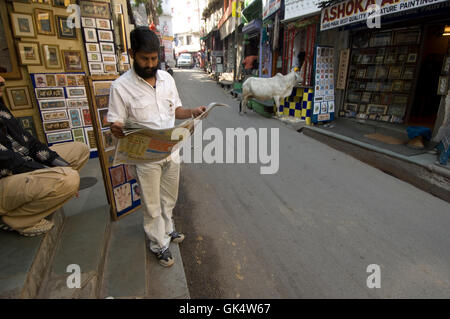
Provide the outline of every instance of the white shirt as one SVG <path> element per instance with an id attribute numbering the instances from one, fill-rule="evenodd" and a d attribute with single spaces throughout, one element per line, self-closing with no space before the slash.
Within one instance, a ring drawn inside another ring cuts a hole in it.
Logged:
<path id="1" fill-rule="evenodd" d="M 142 78 L 131 68 L 131 69 L 111 83 L 109 106 L 107 117 L 107 121 L 113 123 L 117 121 L 123 123 L 128 119 L 153 129 L 165 129 L 174 127 L 175 123 L 175 109 L 182 106 L 174 80 L 170 74 L 165 71 L 158 70 L 156 76 L 156 88 L 154 88 Z"/>

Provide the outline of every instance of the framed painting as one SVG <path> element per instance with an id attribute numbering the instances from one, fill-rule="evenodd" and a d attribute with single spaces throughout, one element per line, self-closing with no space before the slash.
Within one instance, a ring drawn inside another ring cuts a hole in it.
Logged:
<path id="1" fill-rule="evenodd" d="M 100 42 L 100 49 L 102 54 L 106 53 L 107 54 L 113 54 L 115 53 L 114 49 L 114 45 L 115 44 L 111 43 Z"/>
<path id="2" fill-rule="evenodd" d="M 68 7 L 71 3 L 71 0 L 52 0 L 52 5 L 55 7 L 59 7 L 64 8 Z"/>
<path id="3" fill-rule="evenodd" d="M 83 71 L 82 66 L 81 51 L 75 50 L 62 50 L 63 59 L 64 63 L 64 67 L 67 72 L 72 72 Z"/>
<path id="4" fill-rule="evenodd" d="M 109 106 L 109 95 L 104 95 L 102 96 L 95 96 L 95 103 L 97 108 L 108 108 Z"/>
<path id="5" fill-rule="evenodd" d="M 100 30 L 98 30 L 98 37 L 99 41 L 104 42 L 113 42 L 114 40 L 112 31 Z"/>
<path id="6" fill-rule="evenodd" d="M 68 120 L 69 118 L 66 110 L 62 109 L 61 110 L 49 111 L 41 112 L 41 114 L 43 121 L 51 121 Z"/>
<path id="7" fill-rule="evenodd" d="M 48 86 L 47 82 L 47 78 L 46 78 L 45 74 L 36 74 L 35 73 L 34 78 L 35 87 L 46 87 Z"/>
<path id="8" fill-rule="evenodd" d="M 20 79 L 21 75 L 16 52 L 16 48 L 14 44 L 14 39 L 12 34 L 11 27 L 7 22 L 8 21 L 8 17 L 6 8 L 6 4 L 4 2 L 0 2 L 0 76 L 6 79 Z"/>
<path id="9" fill-rule="evenodd" d="M 102 129 L 105 128 L 107 128 L 111 126 L 111 122 L 110 124 L 107 120 L 107 116 L 108 110 L 107 108 L 105 109 L 99 109 L 98 111 L 99 121 Z"/>
<path id="10" fill-rule="evenodd" d="M 88 1 L 80 1 L 81 16 L 86 17 L 95 18 L 106 19 L 110 19 L 111 17 L 110 7 L 109 3 L 100 2 Z"/>
<path id="11" fill-rule="evenodd" d="M 100 48 L 98 43 L 86 43 L 86 51 L 87 53 L 100 52 Z"/>
<path id="12" fill-rule="evenodd" d="M 55 74 L 56 78 L 57 86 L 63 86 L 61 87 L 67 86 L 67 79 L 66 74 Z"/>
<path id="13" fill-rule="evenodd" d="M 25 130 L 31 135 L 36 138 L 38 139 L 38 137 L 35 125 L 33 116 L 25 116 L 21 117 L 16 117 L 16 118 L 19 122 L 23 128 Z"/>
<path id="14" fill-rule="evenodd" d="M 52 144 L 62 142 L 72 141 L 72 135 L 71 131 L 65 131 L 61 132 L 58 132 L 46 134 L 47 140 L 49 144 Z"/>
<path id="15" fill-rule="evenodd" d="M 110 93 L 110 89 L 112 82 L 113 81 L 94 81 L 93 84 L 93 91 L 95 96 L 99 96 L 99 95 L 103 96 L 104 95 L 108 95 L 108 97 Z"/>
<path id="16" fill-rule="evenodd" d="M 92 126 L 92 121 L 90 112 L 89 108 L 85 108 L 81 109 L 83 121 L 83 126 Z"/>
<path id="17" fill-rule="evenodd" d="M 85 28 L 95 28 L 96 26 L 96 20 L 94 18 L 90 18 L 82 17 L 81 19 L 82 23 L 82 27 Z"/>
<path id="18" fill-rule="evenodd" d="M 87 53 L 88 61 L 91 62 L 102 62 L 102 58 L 101 54 L 97 52 L 92 52 L 94 53 Z"/>
<path id="19" fill-rule="evenodd" d="M 94 151 L 97 150 L 97 145 L 94 132 L 93 127 L 86 127 L 85 129 L 84 127 L 85 133 L 85 135 L 88 143 L 87 143 L 90 149 L 90 151 Z"/>
<path id="20" fill-rule="evenodd" d="M 111 24 L 109 19 L 96 19 L 96 25 L 97 29 L 110 30 L 111 28 Z"/>
<path id="21" fill-rule="evenodd" d="M 34 10 L 34 14 L 36 25 L 36 29 L 38 34 L 47 35 L 55 35 L 54 21 L 53 12 L 50 10 L 35 8 Z"/>
<path id="22" fill-rule="evenodd" d="M 86 92 L 85 87 L 67 87 L 66 90 L 68 99 L 69 98 L 85 98 L 86 96 Z"/>
<path id="23" fill-rule="evenodd" d="M 108 128 L 107 130 L 103 130 L 101 131 L 102 133 L 103 143 L 105 151 L 107 151 L 114 150 L 115 146 L 115 139 L 110 130 Z"/>
<path id="24" fill-rule="evenodd" d="M 76 29 L 75 27 L 71 28 L 68 26 L 67 21 L 68 17 L 67 16 L 63 16 L 57 15 L 56 17 L 55 15 L 57 34 L 58 38 L 63 39 L 77 39 L 77 34 Z"/>
<path id="25" fill-rule="evenodd" d="M 41 65 L 41 58 L 39 52 L 39 44 L 36 42 L 19 42 L 18 45 L 18 49 L 20 61 L 21 65 Z"/>
<path id="26" fill-rule="evenodd" d="M 67 81 L 67 86 L 77 86 L 77 80 L 75 75 L 73 74 L 68 74 L 66 75 Z"/>
<path id="27" fill-rule="evenodd" d="M 117 73 L 117 65 L 114 63 L 106 63 L 102 64 L 104 65 L 104 73 Z"/>
<path id="28" fill-rule="evenodd" d="M 44 63 L 47 69 L 62 69 L 62 65 L 60 57 L 60 53 L 59 46 L 57 45 L 43 44 L 42 47 Z"/>
<path id="29" fill-rule="evenodd" d="M 10 15 L 14 37 L 19 38 L 36 38 L 36 32 L 32 14 L 20 13 L 11 13 Z"/>
<path id="30" fill-rule="evenodd" d="M 354 103 L 347 103 L 344 105 L 344 109 L 348 111 L 357 112 L 358 110 L 358 104 Z"/>
<path id="31" fill-rule="evenodd" d="M 96 30 L 95 28 L 84 28 L 85 43 L 86 42 L 98 42 L 98 40 Z"/>
<path id="32" fill-rule="evenodd" d="M 63 88 L 35 88 L 36 95 L 38 99 L 46 99 L 63 98 L 65 97 Z"/>
<path id="33" fill-rule="evenodd" d="M 66 107 L 66 103 L 64 99 L 53 99 L 51 100 L 40 100 L 38 101 L 39 107 L 41 111 L 47 111 L 59 109 L 65 109 Z"/>
<path id="34" fill-rule="evenodd" d="M 387 105 L 371 104 L 370 103 L 367 107 L 367 113 L 370 114 L 379 114 L 383 115 L 386 114 L 388 107 Z"/>
<path id="35" fill-rule="evenodd" d="M 86 139 L 84 133 L 84 129 L 82 128 L 74 128 L 76 129 L 72 129 L 72 132 L 74 141 L 80 142 L 86 144 L 87 144 Z"/>
<path id="36" fill-rule="evenodd" d="M 116 56 L 113 54 L 103 54 L 102 57 L 104 63 L 111 63 L 115 64 L 116 62 Z"/>
<path id="37" fill-rule="evenodd" d="M 70 129 L 70 123 L 67 119 L 66 121 L 47 122 L 43 122 L 43 127 L 45 132 L 51 132 L 65 130 Z"/>
<path id="38" fill-rule="evenodd" d="M 32 108 L 32 103 L 28 88 L 28 86 L 15 86 L 11 87 L 6 87 L 6 95 L 8 98 L 11 110 L 19 110 Z"/>
<path id="39" fill-rule="evenodd" d="M 70 121 L 70 124 L 72 128 L 77 128 L 82 127 L 82 120 L 80 110 L 77 108 L 73 108 L 68 110 L 69 117 Z"/>
<path id="40" fill-rule="evenodd" d="M 46 74 L 45 76 L 46 82 L 48 87 L 53 87 L 57 86 L 56 83 L 56 78 L 55 74 Z"/>
<path id="41" fill-rule="evenodd" d="M 89 70 L 91 74 L 101 73 L 105 72 L 103 70 L 103 63 L 93 62 L 89 62 Z"/>

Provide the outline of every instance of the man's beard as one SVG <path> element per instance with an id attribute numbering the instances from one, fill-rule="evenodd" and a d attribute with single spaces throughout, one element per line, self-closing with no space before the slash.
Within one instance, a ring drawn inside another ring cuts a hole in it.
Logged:
<path id="1" fill-rule="evenodd" d="M 144 79 L 155 77 L 158 69 L 157 67 L 149 68 L 151 67 L 145 68 L 140 67 L 136 61 L 133 62 L 133 67 L 137 75 L 138 75 Z"/>

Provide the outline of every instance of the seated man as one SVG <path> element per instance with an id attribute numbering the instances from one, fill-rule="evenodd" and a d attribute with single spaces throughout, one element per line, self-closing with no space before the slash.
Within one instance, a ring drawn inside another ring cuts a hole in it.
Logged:
<path id="1" fill-rule="evenodd" d="M 58 144 L 50 148 L 40 142 L 25 130 L 10 112 L 4 104 L 2 98 L 5 80 L 0 76 L 0 228 L 6 230 L 14 230 L 25 236 L 34 236 L 46 233 L 53 227 L 53 223 L 45 218 L 54 212 L 75 195 L 78 191 L 80 180 L 78 170 L 89 160 L 89 149 L 87 145 L 77 142 Z"/>

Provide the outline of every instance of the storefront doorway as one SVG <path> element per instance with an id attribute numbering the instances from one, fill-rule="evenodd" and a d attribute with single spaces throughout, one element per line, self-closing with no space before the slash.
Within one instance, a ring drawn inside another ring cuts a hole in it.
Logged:
<path id="1" fill-rule="evenodd" d="M 436 119 L 441 99 L 441 95 L 438 94 L 438 85 L 443 63 L 448 49 L 450 36 L 443 36 L 443 31 L 446 24 L 437 24 L 435 25 L 429 25 L 424 27 L 424 38 L 423 49 L 420 60 L 420 70 L 418 74 L 416 88 L 411 105 L 410 113 L 407 119 L 407 125 L 414 125 L 428 127 L 433 130 Z"/>

